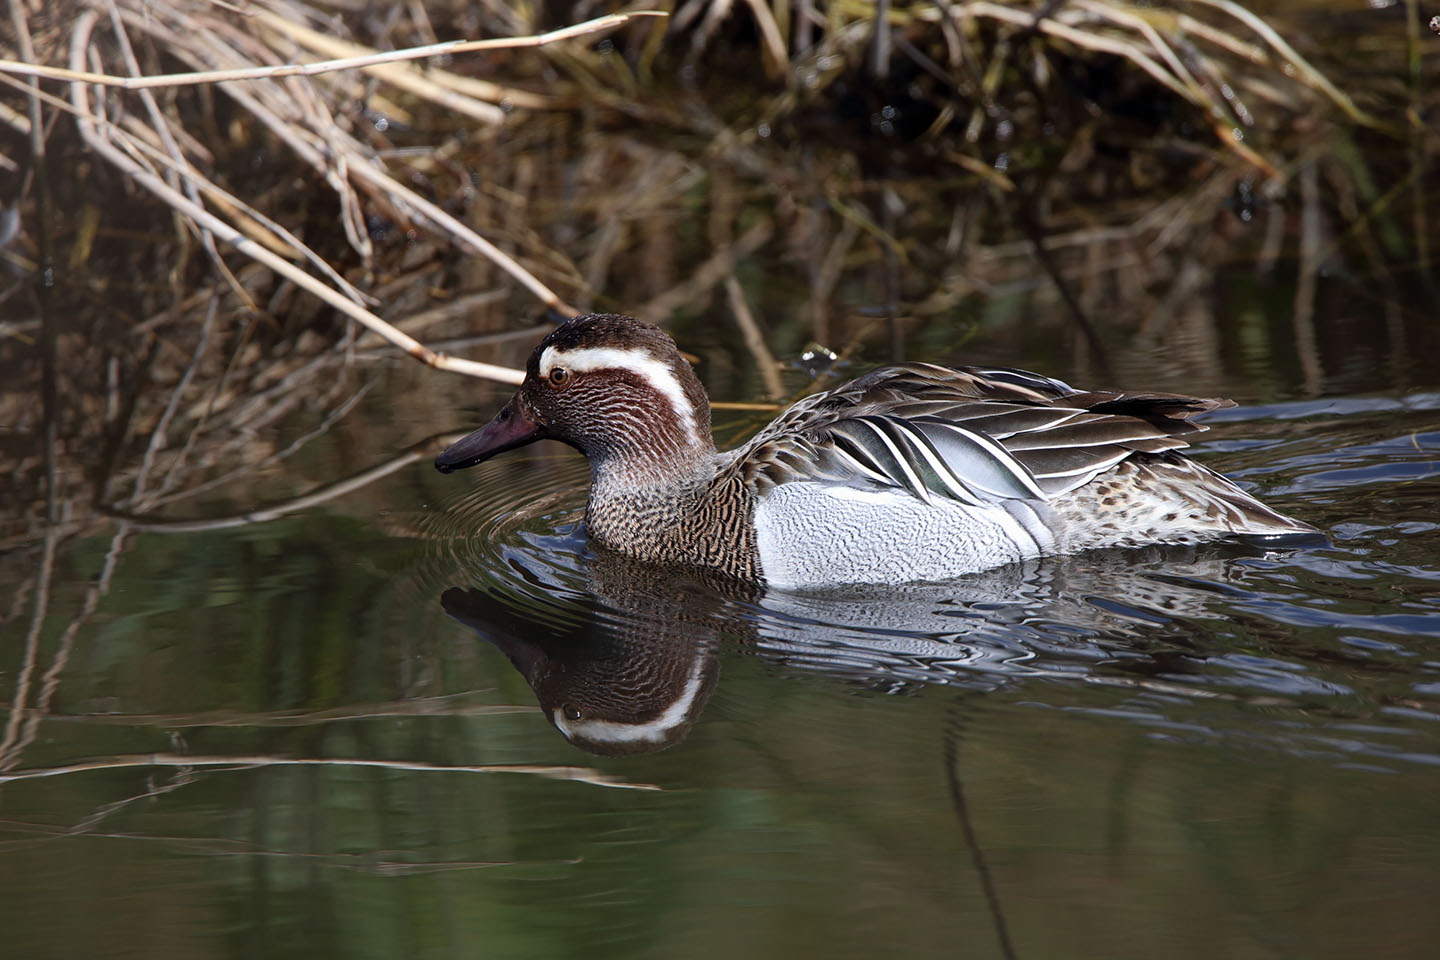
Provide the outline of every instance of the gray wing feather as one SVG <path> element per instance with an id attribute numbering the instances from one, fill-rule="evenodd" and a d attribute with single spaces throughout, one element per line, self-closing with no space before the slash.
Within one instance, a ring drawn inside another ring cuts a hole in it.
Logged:
<path id="1" fill-rule="evenodd" d="M 849 454 L 867 467 L 869 472 L 883 477 L 888 485 L 903 487 L 922 500 L 930 502 L 932 492 L 936 492 L 921 474 L 925 471 L 925 462 L 916 460 L 914 451 L 903 435 L 902 421 L 881 417 L 864 417 L 838 421 L 829 427 L 829 438 L 838 440 Z"/>
<path id="2" fill-rule="evenodd" d="M 910 427 L 927 441 L 957 483 L 978 494 L 985 500 L 1044 498 L 1044 494 L 1037 485 L 1030 469 L 1018 460 L 997 440 L 966 428 L 936 420 L 913 422 Z"/>
<path id="3" fill-rule="evenodd" d="M 759 491 L 779 483 L 808 480 L 902 488 L 928 502 L 937 497 L 974 505 L 1048 499 L 1079 487 L 1133 455 L 1157 453 L 1189 445 L 1181 437 L 1207 428 L 1188 418 L 1229 402 L 1162 394 L 1078 393 L 1062 382 L 1017 370 L 969 368 L 958 370 L 924 364 L 905 364 L 877 370 L 830 392 L 806 397 L 783 413 L 734 456 L 730 466 Z"/>

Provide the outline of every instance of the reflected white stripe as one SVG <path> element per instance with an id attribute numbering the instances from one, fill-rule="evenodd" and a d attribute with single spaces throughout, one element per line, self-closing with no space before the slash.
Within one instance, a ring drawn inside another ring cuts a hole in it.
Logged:
<path id="1" fill-rule="evenodd" d="M 674 702 L 658 717 L 642 723 L 628 723 L 606 720 L 588 720 L 583 718 L 573 722 L 564 716 L 563 708 L 558 708 L 551 712 L 555 725 L 568 739 L 580 738 L 587 741 L 611 743 L 654 742 L 660 741 L 684 719 L 700 690 L 702 684 L 705 662 L 703 658 L 697 658 L 685 686 Z"/>

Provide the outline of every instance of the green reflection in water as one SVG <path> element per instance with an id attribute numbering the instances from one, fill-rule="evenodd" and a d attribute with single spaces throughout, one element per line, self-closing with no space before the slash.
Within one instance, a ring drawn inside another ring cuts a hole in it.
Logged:
<path id="1" fill-rule="evenodd" d="M 1280 707 L 1205 700 L 1183 703 L 1055 679 L 1017 679 L 989 694 L 911 685 L 901 697 L 789 667 L 749 645 L 725 647 L 718 690 L 685 744 L 663 753 L 626 759 L 584 757 L 556 735 L 505 658 L 442 615 L 434 595 L 416 586 L 424 550 L 351 520 L 313 515 L 236 532 L 135 539 L 67 669 L 53 709 L 24 753 L 22 770 L 149 751 L 212 757 L 355 758 L 441 765 L 524 764 L 522 773 L 320 766 L 122 767 L 3 784 L 1 923 L 14 956 L 760 956 L 999 955 L 994 922 L 958 823 L 942 758 L 953 741 L 969 814 L 1018 957 L 1419 956 L 1440 932 L 1426 908 L 1437 889 L 1436 768 L 1421 761 L 1347 760 L 1318 737 L 1367 739 L 1363 723 Z M 653 792 L 551 779 L 555 764 L 584 767 Z M 1419 754 L 1436 755 L 1433 722 L 1384 729 Z M 95 569 L 106 543 L 90 540 L 66 556 L 69 577 Z M 1308 728 L 1313 750 L 1274 732 Z"/>

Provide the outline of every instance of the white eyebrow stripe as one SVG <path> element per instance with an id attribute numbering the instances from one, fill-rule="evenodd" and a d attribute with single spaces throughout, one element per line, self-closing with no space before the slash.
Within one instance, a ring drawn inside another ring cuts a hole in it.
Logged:
<path id="1" fill-rule="evenodd" d="M 669 401 L 688 437 L 693 441 L 699 440 L 694 408 L 674 374 L 668 365 L 656 359 L 643 348 L 625 349 L 610 347 L 591 347 L 566 351 L 552 345 L 545 348 L 539 360 L 538 373 L 541 378 L 548 377 L 554 367 L 562 365 L 573 372 L 589 372 L 606 369 L 623 369 L 638 375 Z"/>

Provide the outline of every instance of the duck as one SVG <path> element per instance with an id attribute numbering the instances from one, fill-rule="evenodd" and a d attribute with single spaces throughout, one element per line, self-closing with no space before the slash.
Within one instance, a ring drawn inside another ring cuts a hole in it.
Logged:
<path id="1" fill-rule="evenodd" d="M 648 563 L 697 567 L 767 587 L 796 588 L 947 580 L 1021 561 L 1098 549 L 1237 538 L 1286 542 L 1320 535 L 1316 527 L 1270 508 L 1226 478 L 1180 452 L 1206 426 L 1193 418 L 1233 402 L 1166 393 L 1080 390 L 1041 374 L 1001 367 L 951 367 L 914 362 L 883 366 L 836 388 L 803 397 L 736 449 L 718 452 L 711 434 L 709 395 L 670 335 L 655 325 L 614 314 L 585 314 L 558 325 L 534 347 L 518 390 L 489 423 L 445 448 L 434 460 L 442 474 L 473 466 L 499 454 L 549 437 L 575 448 L 589 460 L 590 480 L 584 523 L 591 545 Z"/>

